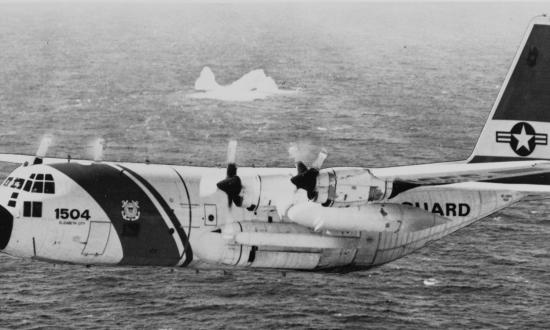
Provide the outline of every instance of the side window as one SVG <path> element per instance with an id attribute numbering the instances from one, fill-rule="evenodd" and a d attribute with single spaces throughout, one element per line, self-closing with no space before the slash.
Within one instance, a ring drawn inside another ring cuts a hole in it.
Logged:
<path id="1" fill-rule="evenodd" d="M 42 202 L 36 201 L 35 202 L 25 201 L 23 204 L 23 216 L 26 217 L 42 217 Z"/>
<path id="2" fill-rule="evenodd" d="M 19 189 L 23 188 L 23 185 L 25 180 L 21 178 L 16 178 L 11 186 L 11 188 Z"/>
<path id="3" fill-rule="evenodd" d="M 26 200 L 23 204 L 23 216 L 26 217 L 31 217 L 31 202 L 27 201 Z"/>
<path id="4" fill-rule="evenodd" d="M 32 205 L 32 217 L 42 217 L 42 202 L 33 202 Z"/>
<path id="5" fill-rule="evenodd" d="M 13 177 L 8 177 L 4 182 L 3 184 L 4 186 L 8 186 L 13 179 Z"/>

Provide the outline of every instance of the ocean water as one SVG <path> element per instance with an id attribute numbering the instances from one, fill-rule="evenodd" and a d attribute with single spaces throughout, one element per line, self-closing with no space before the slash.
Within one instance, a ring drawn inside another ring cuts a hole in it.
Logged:
<path id="1" fill-rule="evenodd" d="M 227 139 L 239 140 L 238 163 L 245 166 L 291 166 L 287 149 L 294 141 L 306 146 L 311 158 L 322 147 L 330 154 L 325 166 L 384 166 L 464 159 L 471 151 L 531 17 L 549 10 L 545 3 L 467 4 L 439 3 L 348 4 L 282 3 L 266 4 L 80 3 L 0 4 L 0 152 L 34 153 L 43 134 L 54 134 L 50 156 L 90 157 L 90 142 L 101 136 L 106 142 L 105 159 L 210 166 L 223 164 Z M 544 201 L 526 201 L 489 217 L 400 260 L 372 270 L 345 274 L 235 269 L 192 270 L 179 268 L 89 267 L 51 264 L 0 256 L 0 328 L 238 328 L 547 328 L 550 321 L 550 205 Z M 190 98 L 194 83 L 204 65 L 211 67 L 220 84 L 227 85 L 251 70 L 263 69 L 280 87 L 297 92 L 248 102 Z"/>

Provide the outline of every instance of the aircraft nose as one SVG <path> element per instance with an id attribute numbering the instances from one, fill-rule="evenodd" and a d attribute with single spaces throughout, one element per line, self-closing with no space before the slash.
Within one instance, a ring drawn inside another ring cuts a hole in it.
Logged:
<path id="1" fill-rule="evenodd" d="M 6 209 L 0 205 L 0 250 L 5 249 L 10 239 L 12 233 L 13 223 L 13 217 L 11 213 Z"/>

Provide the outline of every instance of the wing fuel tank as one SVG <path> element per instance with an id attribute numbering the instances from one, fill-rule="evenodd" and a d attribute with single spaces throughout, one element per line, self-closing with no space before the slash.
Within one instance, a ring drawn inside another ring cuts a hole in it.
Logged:
<path id="1" fill-rule="evenodd" d="M 353 231 L 369 231 L 410 232 L 420 230 L 448 222 L 450 219 L 407 205 L 389 204 L 369 204 L 361 206 L 342 208 L 330 208 L 324 207 L 317 203 L 304 203 L 293 206 L 288 210 L 287 215 L 290 220 L 305 227 L 312 228 L 317 231 L 322 230 Z"/>

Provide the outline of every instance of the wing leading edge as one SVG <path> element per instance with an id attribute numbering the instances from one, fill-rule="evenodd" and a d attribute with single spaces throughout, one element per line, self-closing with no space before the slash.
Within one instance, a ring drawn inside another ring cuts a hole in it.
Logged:
<path id="1" fill-rule="evenodd" d="M 532 161 L 517 161 L 503 162 L 481 163 L 441 163 L 394 167 L 371 169 L 372 174 L 381 179 L 391 181 L 399 181 L 421 186 L 426 185 L 437 185 L 494 180 L 533 175 L 550 173 L 550 161 L 538 160 Z"/>

